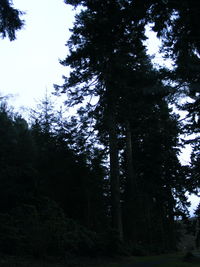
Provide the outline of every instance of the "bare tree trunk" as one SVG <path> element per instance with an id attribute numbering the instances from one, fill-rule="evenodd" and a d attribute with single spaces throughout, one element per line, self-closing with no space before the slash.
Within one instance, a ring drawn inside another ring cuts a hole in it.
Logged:
<path id="1" fill-rule="evenodd" d="M 117 125 L 115 112 L 115 108 L 111 105 L 108 116 L 108 123 L 109 139 L 110 161 L 110 174 L 111 196 L 111 203 L 112 223 L 112 227 L 118 231 L 120 240 L 123 240 L 123 236 L 122 217 L 121 210 L 120 195 L 120 191 L 119 170 L 119 157 L 117 133 Z"/>
<path id="2" fill-rule="evenodd" d="M 126 226 L 126 237 L 128 240 L 132 240 L 136 241 L 137 239 L 137 234 L 138 234 L 136 229 L 137 227 L 137 221 L 135 217 L 136 214 L 135 207 L 139 205 L 137 193 L 137 189 L 134 171 L 133 166 L 133 159 L 132 142 L 131 129 L 129 121 L 127 120 L 125 125 L 126 129 L 126 152 L 127 166 L 126 164 L 127 172 L 127 176 L 126 195 L 126 199 L 124 205 L 124 218 Z"/>
<path id="3" fill-rule="evenodd" d="M 134 173 L 133 166 L 133 161 L 132 141 L 130 125 L 129 121 L 127 119 L 126 124 L 126 147 L 127 165 L 127 192 L 129 200 L 132 197 L 135 190 L 135 194 L 137 190 L 137 186 Z"/>

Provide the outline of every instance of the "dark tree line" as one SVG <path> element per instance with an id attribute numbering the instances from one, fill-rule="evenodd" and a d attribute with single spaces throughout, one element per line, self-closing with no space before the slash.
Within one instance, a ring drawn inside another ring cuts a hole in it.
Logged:
<path id="1" fill-rule="evenodd" d="M 64 1 L 74 7 L 79 7 L 68 43 L 69 53 L 60 64 L 71 67 L 70 75 L 65 77 L 63 86 L 55 85 L 56 95 L 65 94 L 67 107 L 78 106 L 77 115 L 67 119 L 53 109 L 51 102 L 46 96 L 39 110 L 35 110 L 31 126 L 20 116 L 9 111 L 6 104 L 2 102 L 0 113 L 0 158 L 0 199 L 0 219 L 1 249 L 8 253 L 21 252 L 39 256 L 53 253 L 62 254 L 67 252 L 76 254 L 137 253 L 156 253 L 176 250 L 178 242 L 178 226 L 176 218 L 185 218 L 188 214 L 188 204 L 186 192 L 197 192 L 199 184 L 199 32 L 198 24 L 199 10 L 199 1 L 158 0 L 144 1 L 117 0 L 109 1 L 91 0 L 75 1 Z M 162 50 L 166 58 L 172 58 L 175 67 L 170 70 L 165 68 L 155 69 L 146 51 L 145 40 L 145 29 L 146 25 L 152 25 L 152 29 L 162 41 Z M 195 133 L 196 137 L 188 141 L 193 147 L 191 166 L 181 166 L 178 157 L 184 143 L 179 138 L 182 133 L 187 134 Z M 169 107 L 171 103 L 181 110 L 188 111 L 184 121 Z M 182 97 L 190 97 L 191 101 L 182 105 L 178 104 Z M 3 29 L 3 38 L 7 30 Z M 12 244 L 12 251 L 7 248 Z M 13 33 L 18 29 L 14 26 Z"/>
<path id="2" fill-rule="evenodd" d="M 65 1 L 75 7 L 79 5 L 84 7 L 77 15 L 72 34 L 67 44 L 69 48 L 69 55 L 61 63 L 72 68 L 70 75 L 65 78 L 64 86 L 55 86 L 58 92 L 67 93 L 69 106 L 83 103 L 89 97 L 98 96 L 99 100 L 95 108 L 88 104 L 85 109 L 85 114 L 88 110 L 88 118 L 94 116 L 97 122 L 96 127 L 100 140 L 102 135 L 108 148 L 110 161 L 110 174 L 111 210 L 112 226 L 118 231 L 120 240 L 129 238 L 136 243 L 143 243 L 142 234 L 138 234 L 138 227 L 134 223 L 141 225 L 140 220 L 148 221 L 144 216 L 148 209 L 149 225 L 155 225 L 156 222 L 152 222 L 153 218 L 159 218 L 157 224 L 161 227 L 157 242 L 154 234 L 150 231 L 153 237 L 149 238 L 151 244 L 163 243 L 163 249 L 173 247 L 175 236 L 175 230 L 174 220 L 175 214 L 181 214 L 187 206 L 185 195 L 189 182 L 186 178 L 186 169 L 181 166 L 177 158 L 180 146 L 178 136 L 182 131 L 182 127 L 178 122 L 178 118 L 173 115 L 168 108 L 167 99 L 174 92 L 179 93 L 178 89 L 170 85 L 175 80 L 182 89 L 184 85 L 179 76 L 179 49 L 177 52 L 175 43 L 181 42 L 182 34 L 176 36 L 176 28 L 182 12 L 183 6 L 178 6 L 176 1 L 149 1 L 149 3 L 138 1 Z M 145 33 L 145 26 L 149 23 L 154 23 L 153 28 L 163 40 L 163 49 L 168 57 L 172 54 L 177 66 L 173 71 L 162 69 L 158 70 L 154 69 L 146 52 L 146 48 L 143 42 L 146 38 Z M 174 35 L 174 43 L 170 41 L 170 34 Z M 122 191 L 120 178 L 125 183 Z M 122 161 L 124 170 L 123 175 L 121 171 Z M 175 199 L 178 194 L 180 203 Z M 189 91 L 190 85 L 188 80 L 187 85 Z M 158 200 L 159 209 L 155 204 Z M 143 238 L 145 244 L 147 235 Z M 149 107 L 149 113 L 145 111 Z M 138 146 L 141 150 L 136 150 Z M 136 207 L 140 207 L 138 212 Z"/>
<path id="3" fill-rule="evenodd" d="M 7 253 L 30 253 L 39 256 L 50 253 L 61 253 L 64 249 L 70 253 L 84 253 L 88 245 L 88 251 L 93 250 L 95 237 L 90 235 L 101 232 L 108 227 L 108 220 L 106 217 L 106 200 L 104 196 L 104 169 L 100 166 L 101 158 L 96 154 L 92 159 L 92 163 L 88 164 L 84 155 L 77 155 L 70 147 L 70 140 L 67 122 L 60 126 L 60 115 L 53 114 L 49 108 L 51 103 L 46 100 L 43 103 L 42 109 L 33 120 L 31 126 L 20 116 L 10 111 L 5 103 L 1 103 L 0 116 L 0 136 L 1 143 L 0 162 L 1 166 L 0 175 L 0 189 L 1 193 L 0 200 L 0 213 L 1 221 L 0 226 L 1 242 L 0 246 L 1 250 Z M 49 223 L 46 233 L 42 234 L 42 230 Z M 40 247 L 40 241 L 42 247 L 42 243 L 45 248 Z M 31 220 L 33 225 L 28 225 Z"/>

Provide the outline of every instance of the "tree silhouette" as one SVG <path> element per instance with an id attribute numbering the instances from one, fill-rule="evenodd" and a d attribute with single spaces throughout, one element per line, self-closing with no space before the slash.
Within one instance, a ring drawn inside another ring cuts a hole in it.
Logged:
<path id="1" fill-rule="evenodd" d="M 12 41 L 16 39 L 16 31 L 21 29 L 23 27 L 24 23 L 24 21 L 20 19 L 20 15 L 21 15 L 24 13 L 20 11 L 19 10 L 12 7 L 12 1 L 8 0 L 1 0 L 0 3 L 0 36 L 3 38 L 7 37 L 7 35 L 11 42 Z"/>

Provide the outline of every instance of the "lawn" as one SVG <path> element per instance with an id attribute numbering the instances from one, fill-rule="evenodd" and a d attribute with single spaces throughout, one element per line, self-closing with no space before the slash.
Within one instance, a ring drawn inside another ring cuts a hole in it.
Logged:
<path id="1" fill-rule="evenodd" d="M 68 261 L 62 262 L 35 261 L 30 259 L 6 258 L 0 259 L 0 267 L 155 267 L 153 266 L 160 267 L 185 267 L 200 266 L 200 257 L 195 257 L 189 261 L 184 261 L 184 254 L 166 254 L 164 255 L 155 256 L 135 257 L 122 258 L 98 259 L 76 259 Z"/>
<path id="2" fill-rule="evenodd" d="M 184 260 L 184 254 L 168 254 L 156 256 L 140 257 L 132 257 L 125 259 L 119 261 L 121 262 L 115 262 L 98 266 L 99 267 L 154 267 L 152 266 L 161 267 L 185 267 L 200 266 L 200 257 L 195 257 L 189 260 L 188 261 Z"/>

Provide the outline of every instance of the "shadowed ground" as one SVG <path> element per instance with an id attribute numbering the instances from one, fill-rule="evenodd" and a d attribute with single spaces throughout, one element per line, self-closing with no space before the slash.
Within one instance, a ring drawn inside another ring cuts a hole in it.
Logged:
<path id="1" fill-rule="evenodd" d="M 182 254 L 174 254 L 154 256 L 140 257 L 118 258 L 105 258 L 93 259 L 81 258 L 66 260 L 62 262 L 58 260 L 56 261 L 50 260 L 52 261 L 42 260 L 38 261 L 31 259 L 22 259 L 11 257 L 7 258 L 5 257 L 0 259 L 0 267 L 155 267 L 185 267 L 200 266 L 200 252 L 194 252 L 192 257 L 191 255 L 187 256 Z"/>

